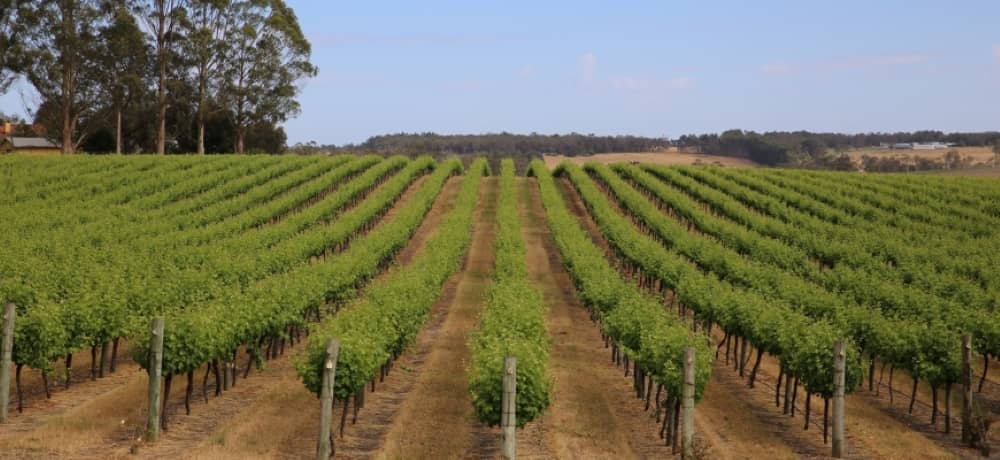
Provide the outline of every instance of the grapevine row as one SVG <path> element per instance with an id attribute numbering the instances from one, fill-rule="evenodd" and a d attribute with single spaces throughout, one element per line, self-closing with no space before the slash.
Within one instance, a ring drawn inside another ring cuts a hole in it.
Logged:
<path id="1" fill-rule="evenodd" d="M 546 308 L 541 295 L 528 278 L 526 262 L 526 251 L 522 235 L 516 192 L 513 160 L 503 159 L 501 169 L 496 217 L 497 225 L 495 248 L 496 258 L 492 282 L 486 296 L 486 306 L 480 317 L 478 331 L 470 338 L 471 359 L 468 370 L 469 385 L 475 414 L 479 420 L 492 426 L 500 424 L 502 408 L 504 361 L 508 356 L 517 358 L 517 376 L 516 421 L 520 427 L 536 418 L 548 407 L 551 397 L 551 384 L 547 369 L 550 341 L 545 325 Z"/>

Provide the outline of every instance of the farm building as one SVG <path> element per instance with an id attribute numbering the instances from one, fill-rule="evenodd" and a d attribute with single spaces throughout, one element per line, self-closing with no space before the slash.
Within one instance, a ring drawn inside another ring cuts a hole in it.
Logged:
<path id="1" fill-rule="evenodd" d="M 13 137 L 0 138 L 0 154 L 7 154 L 12 153 L 42 155 L 51 154 L 57 154 L 61 153 L 61 148 L 57 145 L 47 139 L 38 137 Z"/>
<path id="2" fill-rule="evenodd" d="M 952 145 L 940 142 L 920 143 L 914 142 L 912 143 L 897 143 L 893 144 L 881 143 L 880 148 L 888 148 L 902 150 L 944 150 Z"/>

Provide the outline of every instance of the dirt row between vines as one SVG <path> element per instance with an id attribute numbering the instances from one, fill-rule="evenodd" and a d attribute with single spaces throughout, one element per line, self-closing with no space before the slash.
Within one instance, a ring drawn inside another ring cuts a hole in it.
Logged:
<path id="1" fill-rule="evenodd" d="M 774 405 L 773 383 L 777 375 L 777 360 L 768 356 L 763 360 L 756 388 L 750 389 L 732 368 L 718 362 L 714 366 L 712 379 L 703 398 L 696 407 L 696 416 L 719 414 L 717 418 L 732 425 L 719 431 L 722 439 L 738 435 L 740 431 L 749 427 L 758 426 L 765 436 L 748 436 L 741 442 L 735 442 L 731 451 L 737 453 L 734 458 L 743 458 L 746 444 L 752 445 L 767 441 L 783 444 L 790 452 L 790 457 L 821 457 L 829 455 L 830 446 L 823 444 L 821 427 L 823 404 L 822 399 L 812 398 L 813 425 L 808 431 L 804 430 L 801 413 L 804 403 L 804 392 L 800 391 L 799 411 L 794 418 L 783 414 Z M 966 452 L 956 448 L 951 442 L 945 442 L 915 430 L 913 424 L 898 419 L 898 415 L 879 408 L 874 396 L 862 392 L 848 396 L 846 417 L 848 452 L 851 457 L 866 458 L 911 458 L 918 451 L 922 458 L 955 458 L 965 456 Z M 608 245 L 573 186 L 567 179 L 558 179 L 560 188 L 570 208 L 589 232 L 593 241 L 607 251 Z M 768 457 L 784 457 L 780 451 L 772 451 L 773 446 L 766 449 Z M 724 403 L 715 399 L 724 394 L 732 395 L 731 401 Z M 734 400 L 743 405 L 739 411 L 733 409 Z M 719 455 L 714 445 L 712 454 Z M 717 334 L 716 342 L 723 337 Z"/>
<path id="2" fill-rule="evenodd" d="M 263 457 L 303 457 L 315 448 L 315 427 L 307 434 L 297 427 L 303 422 L 318 423 L 318 407 L 315 396 L 308 392 L 298 379 L 291 360 L 301 347 L 288 348 L 285 355 L 267 362 L 261 371 L 253 370 L 248 379 L 239 378 L 235 387 L 214 398 L 214 378 L 208 379 L 209 401 L 206 405 L 201 396 L 201 371 L 196 374 L 191 416 L 184 416 L 184 378 L 180 375 L 176 379 L 168 406 L 171 415 L 169 429 L 154 447 L 140 443 L 145 424 L 147 377 L 129 358 L 127 366 L 122 359 L 117 374 L 95 381 L 76 384 L 68 390 L 54 392 L 52 400 L 26 411 L 21 421 L 14 419 L 15 430 L 0 430 L 0 458 L 135 458 L 132 451 L 146 458 L 199 458 L 201 449 L 208 451 L 204 458 L 218 458 L 232 452 L 232 458 Z M 456 196 L 460 178 L 454 177 L 447 182 L 415 235 L 401 253 L 399 257 L 410 257 L 436 227 Z M 404 206 L 425 178 L 415 181 L 379 223 L 387 221 Z M 282 413 L 286 420 L 276 423 Z"/>

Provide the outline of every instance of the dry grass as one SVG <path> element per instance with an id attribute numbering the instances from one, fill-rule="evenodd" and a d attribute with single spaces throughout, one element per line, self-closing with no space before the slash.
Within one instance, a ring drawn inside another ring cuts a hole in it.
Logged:
<path id="1" fill-rule="evenodd" d="M 552 170 L 561 163 L 565 161 L 581 164 L 588 162 L 612 163 L 627 162 L 634 162 L 667 165 L 715 164 L 733 167 L 758 167 L 757 163 L 746 159 L 730 157 L 672 151 L 651 153 L 606 153 L 589 156 L 579 156 L 571 157 L 559 155 L 544 156 L 544 160 L 547 167 Z"/>
<path id="2" fill-rule="evenodd" d="M 943 159 L 946 153 L 952 150 L 958 151 L 962 158 L 969 157 L 973 158 L 973 162 L 983 162 L 991 160 L 993 157 L 992 147 L 954 147 L 950 148 L 937 150 L 894 150 L 874 148 L 867 148 L 851 150 L 844 152 L 853 158 L 859 159 L 863 156 L 883 157 L 881 158 L 907 156 L 921 158 L 935 159 L 939 160 Z"/>

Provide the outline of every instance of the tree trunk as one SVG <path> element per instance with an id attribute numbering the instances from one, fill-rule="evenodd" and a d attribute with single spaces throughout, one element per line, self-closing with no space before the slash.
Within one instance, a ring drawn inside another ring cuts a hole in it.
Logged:
<path id="1" fill-rule="evenodd" d="M 21 375 L 23 367 L 23 364 L 17 364 L 15 372 L 15 384 L 18 397 L 18 413 L 23 413 L 23 388 L 21 382 Z"/>
<path id="2" fill-rule="evenodd" d="M 43 384 L 44 390 L 45 388 L 46 399 L 51 399 L 51 394 L 49 385 L 48 381 L 47 372 L 44 370 L 42 370 L 41 373 Z"/>
<path id="3" fill-rule="evenodd" d="M 205 147 L 204 143 L 205 133 L 205 124 L 204 120 L 199 120 L 198 129 L 198 140 L 197 152 L 200 156 L 205 154 Z"/>
<path id="4" fill-rule="evenodd" d="M 909 414 L 912 414 L 914 406 L 916 399 L 916 393 L 918 384 L 918 380 L 915 376 L 913 379 L 913 384 L 911 394 L 911 400 L 909 406 Z"/>
<path id="5" fill-rule="evenodd" d="M 983 391 L 983 386 L 985 382 L 988 371 L 989 363 L 989 355 L 985 353 L 983 357 L 984 361 L 984 366 L 983 373 L 981 377 L 978 385 L 977 392 L 980 393 Z"/>
<path id="6" fill-rule="evenodd" d="M 91 351 L 91 380 L 96 380 L 97 376 L 97 348 L 92 346 Z"/>
<path id="7" fill-rule="evenodd" d="M 157 154 L 161 155 L 165 155 L 166 119 L 166 56 L 166 44 L 167 40 L 166 31 L 166 19 L 169 12 L 165 11 L 161 11 L 158 19 L 159 27 L 157 31 L 157 38 L 158 68 L 159 72 L 157 90 L 157 120 L 158 128 L 156 140 L 157 147 Z"/>
<path id="8" fill-rule="evenodd" d="M 245 139 L 246 129 L 243 127 L 237 127 L 236 151 L 237 154 L 243 154 L 245 150 Z"/>
<path id="9" fill-rule="evenodd" d="M 796 410 L 797 394 L 799 383 L 799 379 L 797 376 L 794 380 L 793 387 L 791 405 L 791 409 L 790 414 L 793 418 Z"/>
<path id="10" fill-rule="evenodd" d="M 341 421 L 340 426 L 340 436 L 343 437 L 344 433 L 344 429 L 346 421 L 348 410 L 348 406 L 351 399 L 354 399 L 350 396 L 343 399 L 344 404 L 343 405 L 343 409 Z"/>
<path id="11" fill-rule="evenodd" d="M 749 377 L 749 383 L 748 381 L 749 388 L 754 388 L 755 381 L 758 370 L 761 363 L 763 353 L 764 353 L 762 349 L 758 348 L 757 356 Z"/>
<path id="12" fill-rule="evenodd" d="M 116 154 L 122 154 L 122 145 L 123 141 L 122 130 L 122 112 L 120 108 L 116 110 Z"/>
<path id="13" fill-rule="evenodd" d="M 212 365 L 215 378 L 215 396 L 217 397 L 221 395 L 223 390 L 222 386 L 223 382 L 218 360 L 213 360 Z"/>
<path id="14" fill-rule="evenodd" d="M 202 63 L 199 70 L 199 90 L 198 113 L 198 129 L 197 150 L 197 154 L 201 155 L 205 154 L 204 138 L 205 134 L 205 116 L 206 80 L 206 73 L 207 71 L 204 64 Z"/>
<path id="15" fill-rule="evenodd" d="M 62 154 L 74 154 L 73 125 L 73 96 L 72 91 L 73 83 L 72 66 L 64 62 L 63 78 L 62 113 Z"/>
<path id="16" fill-rule="evenodd" d="M 715 357 L 716 361 L 719 357 L 719 354 L 721 349 L 725 344 L 728 340 L 729 334 L 730 333 L 726 332 L 724 337 L 717 347 L 716 350 Z"/>
<path id="17" fill-rule="evenodd" d="M 110 344 L 107 342 L 103 342 L 101 347 L 100 358 L 100 363 L 98 377 L 100 378 L 104 378 L 107 366 L 107 362 L 109 347 Z"/>
<path id="18" fill-rule="evenodd" d="M 162 403 L 162 407 L 160 415 L 161 419 L 161 428 L 165 433 L 168 429 L 168 425 L 167 406 L 169 400 L 172 383 L 172 379 L 173 375 L 167 375 L 164 380 L 164 389 Z"/>

